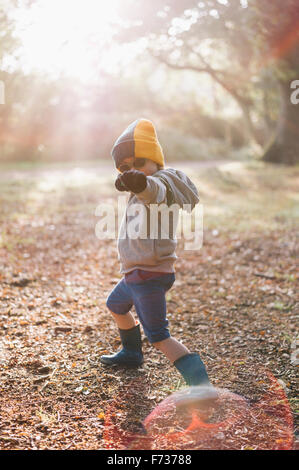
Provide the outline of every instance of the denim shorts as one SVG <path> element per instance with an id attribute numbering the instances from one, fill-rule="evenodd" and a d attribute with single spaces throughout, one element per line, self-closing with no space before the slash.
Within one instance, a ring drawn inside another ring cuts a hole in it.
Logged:
<path id="1" fill-rule="evenodd" d="M 134 304 L 137 315 L 145 333 L 150 343 L 158 342 L 171 337 L 168 328 L 168 321 L 166 317 L 166 303 L 165 294 L 172 286 L 175 281 L 175 273 L 151 273 L 138 269 L 126 274 L 118 283 L 109 295 L 106 301 L 106 305 L 113 313 L 122 315 L 128 313 Z"/>

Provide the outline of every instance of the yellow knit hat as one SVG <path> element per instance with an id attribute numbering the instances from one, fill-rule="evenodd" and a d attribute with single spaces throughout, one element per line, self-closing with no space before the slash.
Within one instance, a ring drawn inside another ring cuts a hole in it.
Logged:
<path id="1" fill-rule="evenodd" d="M 120 164 L 125 158 L 131 157 L 138 158 L 146 158 L 153 161 L 159 165 L 164 167 L 164 157 L 162 148 L 158 140 L 155 128 L 152 122 L 146 119 L 139 119 L 132 123 L 128 127 L 117 140 L 114 145 L 112 151 L 112 156 L 118 168 Z"/>

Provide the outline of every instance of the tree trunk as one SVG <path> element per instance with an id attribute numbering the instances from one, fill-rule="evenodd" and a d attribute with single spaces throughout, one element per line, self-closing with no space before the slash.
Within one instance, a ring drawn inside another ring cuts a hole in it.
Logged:
<path id="1" fill-rule="evenodd" d="M 287 81 L 285 82 L 280 82 L 280 87 L 281 107 L 280 116 L 278 121 L 275 135 L 271 140 L 264 152 L 263 159 L 264 161 L 289 165 L 294 165 L 299 162 L 299 104 L 293 104 L 291 100 L 291 96 L 294 91 L 291 87 L 291 82 Z"/>
<path id="2" fill-rule="evenodd" d="M 244 137 L 246 142 L 253 144 L 253 143 L 257 144 L 261 145 L 260 144 L 254 125 L 252 121 L 250 109 L 248 104 L 244 104 L 243 102 L 236 100 L 239 105 L 241 109 L 243 114 L 244 130 Z"/>

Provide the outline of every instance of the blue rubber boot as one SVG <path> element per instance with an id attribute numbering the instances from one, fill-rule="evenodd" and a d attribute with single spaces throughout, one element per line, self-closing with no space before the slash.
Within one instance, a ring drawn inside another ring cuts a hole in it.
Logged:
<path id="1" fill-rule="evenodd" d="M 128 330 L 119 329 L 121 340 L 123 347 L 120 351 L 112 355 L 104 355 L 99 358 L 101 362 L 106 365 L 117 365 L 125 367 L 139 367 L 143 362 L 142 346 L 141 339 L 140 326 L 139 324 L 134 327 Z"/>
<path id="2" fill-rule="evenodd" d="M 183 377 L 188 386 L 205 385 L 211 385 L 209 379 L 206 369 L 198 353 L 190 353 L 181 357 L 174 362 L 175 367 L 176 367 Z"/>
<path id="3" fill-rule="evenodd" d="M 205 367 L 198 353 L 190 353 L 176 360 L 174 364 L 183 377 L 188 386 L 190 387 L 188 396 L 183 394 L 181 398 L 183 404 L 187 399 L 188 403 L 192 401 L 197 402 L 212 402 L 218 399 L 218 394 L 215 388 L 211 384 Z"/>

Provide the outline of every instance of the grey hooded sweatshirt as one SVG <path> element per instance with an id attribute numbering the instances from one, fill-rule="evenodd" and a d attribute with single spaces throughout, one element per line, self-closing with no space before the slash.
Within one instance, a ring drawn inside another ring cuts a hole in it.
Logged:
<path id="1" fill-rule="evenodd" d="M 158 272 L 174 272 L 174 264 L 177 258 L 175 251 L 177 243 L 176 234 L 180 209 L 191 212 L 199 200 L 198 190 L 188 177 L 181 171 L 170 168 L 157 171 L 153 176 L 147 176 L 147 186 L 144 191 L 137 194 L 131 193 L 128 202 L 120 227 L 118 241 L 119 260 L 121 265 L 120 272 L 124 274 L 136 269 Z"/>

